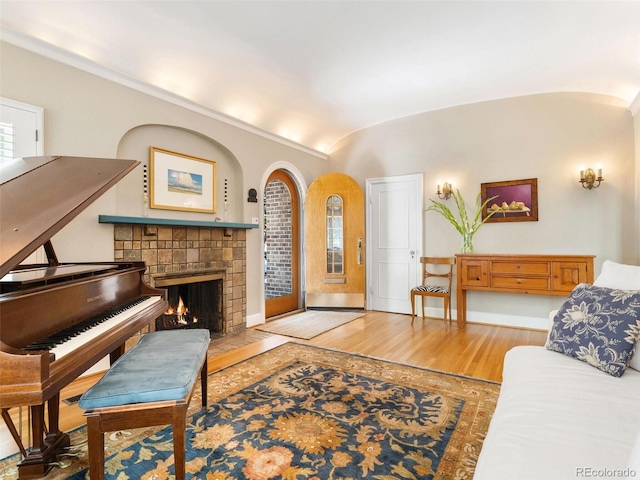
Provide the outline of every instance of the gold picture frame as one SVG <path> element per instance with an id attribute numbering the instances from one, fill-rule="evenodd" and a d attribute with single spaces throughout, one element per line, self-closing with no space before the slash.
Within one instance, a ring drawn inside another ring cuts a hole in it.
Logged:
<path id="1" fill-rule="evenodd" d="M 485 222 L 489 223 L 516 222 L 538 221 L 537 178 L 487 183 L 481 183 L 481 202 L 483 203 L 489 198 L 496 196 L 483 210 L 481 218 L 485 219 L 491 210 L 498 210 Z"/>
<path id="2" fill-rule="evenodd" d="M 216 194 L 217 166 L 215 161 L 175 152 L 155 147 L 150 147 L 150 159 L 149 163 L 150 181 L 150 208 L 181 211 L 208 213 L 216 213 Z"/>

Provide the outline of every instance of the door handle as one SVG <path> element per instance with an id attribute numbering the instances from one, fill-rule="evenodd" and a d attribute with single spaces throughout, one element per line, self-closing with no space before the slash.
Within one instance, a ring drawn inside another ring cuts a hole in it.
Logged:
<path id="1" fill-rule="evenodd" d="M 358 265 L 361 265 L 362 263 L 362 237 L 358 237 L 357 243 L 358 253 Z"/>
<path id="2" fill-rule="evenodd" d="M 416 251 L 413 251 L 413 250 L 409 252 L 413 260 L 414 257 L 415 258 Z"/>

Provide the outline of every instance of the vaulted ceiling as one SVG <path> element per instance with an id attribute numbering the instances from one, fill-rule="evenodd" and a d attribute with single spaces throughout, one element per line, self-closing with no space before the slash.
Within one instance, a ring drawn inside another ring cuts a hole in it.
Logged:
<path id="1" fill-rule="evenodd" d="M 640 1 L 326 1 L 0 1 L 0 29 L 4 40 L 75 63 L 157 91 L 167 91 L 190 104 L 300 144 L 317 152 L 329 152 L 337 141 L 355 131 L 396 118 L 468 103 L 546 92 L 590 92 L 616 96 L 629 105 L 640 92 Z"/>

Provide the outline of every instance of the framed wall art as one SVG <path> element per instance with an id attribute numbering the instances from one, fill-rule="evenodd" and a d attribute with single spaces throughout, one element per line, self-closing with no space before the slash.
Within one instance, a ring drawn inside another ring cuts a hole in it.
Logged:
<path id="1" fill-rule="evenodd" d="M 481 183 L 481 202 L 483 203 L 488 199 L 495 196 L 483 210 L 482 215 L 483 220 L 492 211 L 496 211 L 487 221 L 487 223 L 512 222 L 538 221 L 537 178 L 529 179 L 507 181 L 487 183 Z"/>
<path id="2" fill-rule="evenodd" d="M 150 147 L 150 208 L 209 213 L 216 213 L 216 162 L 154 147 Z"/>

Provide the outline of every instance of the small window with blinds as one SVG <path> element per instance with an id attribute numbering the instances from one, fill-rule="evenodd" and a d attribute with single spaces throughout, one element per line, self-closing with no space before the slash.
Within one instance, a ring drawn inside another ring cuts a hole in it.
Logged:
<path id="1" fill-rule="evenodd" d="M 0 122 L 0 162 L 3 161 L 13 159 L 14 155 L 13 154 L 14 151 L 13 126 L 11 123 L 4 122 Z"/>
<path id="2" fill-rule="evenodd" d="M 12 100 L 4 97 L 0 97 L 0 164 L 10 164 L 15 159 L 43 155 L 44 148 L 43 143 L 43 124 L 44 112 L 43 108 Z"/>

